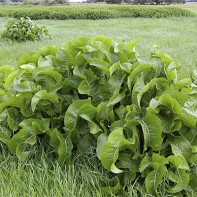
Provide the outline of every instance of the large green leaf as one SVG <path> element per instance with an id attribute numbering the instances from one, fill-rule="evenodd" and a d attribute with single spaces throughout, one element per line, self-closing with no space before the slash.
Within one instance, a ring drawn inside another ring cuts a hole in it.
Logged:
<path id="1" fill-rule="evenodd" d="M 154 114 L 153 114 L 148 111 L 147 111 L 145 116 L 143 120 L 138 120 L 142 127 L 144 138 L 144 150 L 145 152 L 147 148 L 150 147 L 155 151 L 158 151 L 160 148 L 161 144 L 163 140 L 161 136 L 162 132 L 161 120 Z"/>
<path id="2" fill-rule="evenodd" d="M 163 86 L 164 88 L 166 85 L 166 79 L 162 78 L 155 78 L 152 80 L 141 89 L 137 96 L 137 100 L 139 107 L 141 104 L 141 100 L 143 95 L 147 92 L 152 96 L 151 93 L 152 92 L 154 91 L 154 94 L 152 95 L 157 96 L 157 94 L 161 92 Z M 153 90 L 156 89 L 156 91 Z"/>
<path id="3" fill-rule="evenodd" d="M 100 157 L 101 157 L 101 161 L 104 167 L 109 171 L 111 171 L 115 173 L 122 173 L 123 171 L 119 169 L 115 166 L 115 162 L 116 162 L 119 156 L 119 152 L 120 150 L 129 149 L 133 151 L 135 151 L 136 148 L 135 141 L 133 142 L 126 140 L 124 135 L 123 132 L 123 128 L 119 128 L 111 132 L 108 138 L 108 140 L 107 142 L 102 149 Z"/>
<path id="4" fill-rule="evenodd" d="M 115 101 L 117 97 L 118 101 L 120 98 L 124 98 L 124 92 L 126 91 L 124 88 L 121 95 L 119 97 L 119 93 L 121 89 L 121 85 L 123 84 L 125 77 L 125 73 L 120 70 L 116 70 L 118 71 L 114 72 L 110 79 L 107 82 L 107 83 L 102 86 L 99 91 L 99 94 L 103 101 L 103 102 L 107 102 L 106 103 L 110 101 L 114 102 L 114 99 Z M 111 101 L 110 100 L 111 98 Z"/>
<path id="5" fill-rule="evenodd" d="M 92 96 L 93 100 L 94 98 L 93 103 L 94 101 L 97 105 L 100 100 L 101 100 L 99 96 L 99 90 L 101 86 L 99 83 L 99 81 L 97 77 L 92 71 L 85 69 L 84 72 L 84 79 L 80 84 L 78 87 L 78 90 L 80 94 L 85 94 L 89 96 Z"/>
<path id="6" fill-rule="evenodd" d="M 185 158 L 189 163 L 193 163 L 195 162 L 196 164 L 196 160 L 192 160 L 195 159 L 195 156 L 193 156 L 193 152 L 191 143 L 184 137 L 183 136 L 179 136 L 169 135 L 168 137 L 170 141 L 171 146 L 173 154 L 176 156 L 181 156 Z"/>
<path id="7" fill-rule="evenodd" d="M 10 128 L 11 129 L 14 131 L 16 131 L 18 129 L 19 125 L 19 124 L 22 120 L 21 116 L 19 112 L 16 108 L 9 108 L 8 111 L 8 116 L 7 121 Z"/>
<path id="8" fill-rule="evenodd" d="M 168 94 L 164 94 L 159 98 L 159 101 L 158 105 L 163 105 L 167 107 L 169 109 L 176 115 L 178 116 L 183 123 L 184 124 L 189 127 L 195 127 L 197 120 L 194 120 L 196 119 L 183 113 L 182 112 L 181 107 L 177 100 L 173 98 Z"/>
<path id="9" fill-rule="evenodd" d="M 26 158 L 29 153 L 29 151 L 25 151 L 24 148 L 25 150 L 26 145 L 34 145 L 36 142 L 36 135 L 46 133 L 49 128 L 50 120 L 48 119 L 40 119 L 42 120 L 36 119 L 24 119 L 19 125 L 22 129 L 9 140 L 8 146 L 10 150 L 12 153 L 16 153 L 17 157 L 22 160 L 26 159 Z"/>
<path id="10" fill-rule="evenodd" d="M 129 89 L 131 90 L 131 88 L 133 85 L 135 81 L 136 77 L 144 71 L 148 69 L 151 69 L 152 67 L 152 65 L 150 64 L 144 64 L 137 66 L 130 74 L 128 77 L 128 80 L 127 81 Z"/>
<path id="11" fill-rule="evenodd" d="M 56 92 L 60 89 L 61 89 L 63 84 L 62 79 L 62 75 L 56 71 L 55 72 L 53 67 L 45 68 L 47 67 L 39 67 L 34 71 L 33 76 L 34 80 L 35 78 L 36 83 L 40 85 L 42 89 L 46 89 L 48 93 L 49 92 Z"/>
<path id="12" fill-rule="evenodd" d="M 189 170 L 189 167 L 187 163 L 183 157 L 179 156 L 176 156 L 178 157 L 172 155 L 167 158 L 170 163 L 177 168 L 176 173 L 175 175 L 172 171 L 169 171 L 169 173 L 170 179 L 177 183 L 174 187 L 170 187 L 168 188 L 171 193 L 176 193 L 181 191 L 187 188 L 189 181 L 189 176 L 186 172 L 186 170 Z M 173 179 L 176 178 L 175 180 Z"/>
<path id="13" fill-rule="evenodd" d="M 80 107 L 81 107 L 86 104 L 91 104 L 91 101 L 88 99 L 84 100 L 78 100 L 74 102 L 71 104 L 66 112 L 64 119 L 64 121 L 65 129 L 69 131 L 73 131 L 75 129 L 79 115 L 79 113 Z"/>
<path id="14" fill-rule="evenodd" d="M 64 132 L 66 133 L 62 134 L 55 128 L 49 135 L 50 135 L 50 139 L 49 144 L 55 149 L 59 156 L 58 161 L 61 166 L 64 163 L 68 165 L 70 165 L 71 161 L 70 162 L 70 157 L 72 153 L 72 149 L 73 147 L 69 132 Z"/>
<path id="15" fill-rule="evenodd" d="M 85 120 L 87 120 L 90 124 L 90 133 L 95 134 L 99 132 L 100 131 L 102 131 L 100 127 L 96 124 L 98 123 L 95 123 L 93 119 L 94 119 L 94 118 L 97 114 L 97 109 L 91 105 L 87 103 L 80 107 L 79 112 L 78 110 L 78 115 Z"/>
<path id="16" fill-rule="evenodd" d="M 0 142 L 2 142 L 6 144 L 7 146 L 10 140 L 10 136 L 6 133 L 2 131 L 2 129 L 1 127 L 0 134 Z"/>
<path id="17" fill-rule="evenodd" d="M 101 136 L 100 134 L 97 140 L 97 146 L 96 150 L 98 158 L 101 159 L 101 152 L 103 148 L 107 142 L 108 137 L 107 136 L 107 135 L 102 133 Z"/>
<path id="18" fill-rule="evenodd" d="M 19 97 L 14 96 L 9 98 L 5 101 L 0 103 L 0 112 L 2 113 L 5 108 L 5 107 L 10 106 L 12 106 L 20 108 L 20 107 L 22 103 L 23 99 L 22 99 Z"/>
<path id="19" fill-rule="evenodd" d="M 18 68 L 23 65 L 25 64 L 32 63 L 36 65 L 37 65 L 39 57 L 39 55 L 38 54 L 35 54 L 31 55 L 25 55 L 20 58 L 17 65 L 18 65 Z"/>
<path id="20" fill-rule="evenodd" d="M 148 193 L 155 196 L 159 196 L 158 192 L 157 191 L 158 186 L 163 182 L 163 178 L 167 170 L 165 165 L 169 163 L 168 162 L 167 159 L 161 156 L 154 153 L 152 155 L 152 159 L 146 155 L 142 160 L 140 166 L 140 172 L 143 172 L 151 167 L 155 170 L 152 171 L 146 176 L 145 181 L 145 185 Z"/>
<path id="21" fill-rule="evenodd" d="M 45 57 L 40 56 L 38 60 L 38 67 L 46 67 L 44 66 L 48 67 L 53 66 L 53 62 L 50 55 L 49 56 L 45 56 Z"/>
<path id="22" fill-rule="evenodd" d="M 45 100 L 49 100 L 51 102 L 59 109 L 59 99 L 56 93 L 47 93 L 47 91 L 46 90 L 42 90 L 38 92 L 37 92 L 32 99 L 31 104 L 31 106 L 33 113 L 36 109 L 37 104 L 38 106 L 39 101 L 45 99 Z"/>

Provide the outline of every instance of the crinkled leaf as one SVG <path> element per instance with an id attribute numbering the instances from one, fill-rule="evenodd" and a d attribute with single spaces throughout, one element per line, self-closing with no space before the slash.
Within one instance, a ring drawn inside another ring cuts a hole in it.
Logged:
<path id="1" fill-rule="evenodd" d="M 66 130 L 71 131 L 75 129 L 77 122 L 77 121 L 79 114 L 78 114 L 80 107 L 81 107 L 85 104 L 91 104 L 91 102 L 88 98 L 87 100 L 78 100 L 74 102 L 71 104 L 66 112 L 64 119 L 64 123 L 65 127 Z"/>
<path id="2" fill-rule="evenodd" d="M 152 65 L 150 64 L 143 64 L 138 66 L 130 73 L 129 77 L 128 75 L 128 79 L 127 81 L 129 89 L 131 89 L 131 88 L 133 85 L 137 76 L 144 71 L 148 69 L 151 69 L 152 67 Z"/>
<path id="3" fill-rule="evenodd" d="M 96 150 L 98 158 L 101 159 L 101 152 L 103 148 L 107 142 L 108 137 L 106 136 L 108 135 L 101 133 L 103 134 L 99 135 L 99 137 L 97 139 L 97 146 Z"/>
<path id="4" fill-rule="evenodd" d="M 144 138 L 144 151 L 149 147 L 150 147 L 155 151 L 156 151 L 160 149 L 160 146 L 163 140 L 161 136 L 162 132 L 161 121 L 157 116 L 147 111 L 145 116 L 144 120 L 139 120 L 140 125 L 141 124 L 143 132 Z"/>
<path id="5" fill-rule="evenodd" d="M 59 105 L 59 100 L 57 94 L 55 93 L 47 93 L 47 91 L 45 90 L 40 90 L 42 91 L 37 92 L 32 99 L 31 103 L 31 107 L 33 112 L 35 111 L 37 104 L 38 106 L 39 101 L 44 99 L 47 100 L 51 101 L 57 108 L 59 108 L 58 103 Z"/>
<path id="6" fill-rule="evenodd" d="M 45 133 L 49 128 L 50 121 L 48 120 L 50 119 L 40 119 L 42 120 L 34 119 L 26 119 L 21 122 L 19 126 L 22 128 L 19 132 L 12 137 L 8 144 L 8 146 L 11 152 L 13 153 L 17 153 L 17 157 L 19 157 L 19 159 L 24 160 L 28 154 L 26 151 L 24 151 L 25 144 L 34 145 L 36 142 L 36 135 Z"/>

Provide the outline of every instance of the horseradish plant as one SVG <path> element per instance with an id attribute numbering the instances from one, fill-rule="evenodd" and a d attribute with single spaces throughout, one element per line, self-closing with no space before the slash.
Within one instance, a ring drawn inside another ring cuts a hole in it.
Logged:
<path id="1" fill-rule="evenodd" d="M 168 193 L 174 195 L 181 195 L 187 192 L 195 192 L 197 183 L 195 167 L 197 163 L 197 72 L 195 71 L 191 74 L 191 78 L 178 79 L 177 75 L 180 65 L 169 56 L 158 51 L 152 54 L 149 60 L 139 57 L 135 51 L 135 46 L 138 41 L 127 43 L 125 42 L 118 44 L 109 38 L 99 36 L 92 39 L 82 37 L 69 41 L 58 48 L 50 46 L 24 56 L 18 61 L 17 69 L 11 66 L 0 66 L 1 75 L 0 104 L 0 118 L 1 124 L 0 141 L 6 144 L 11 152 L 17 155 L 18 159 L 24 160 L 31 151 L 31 146 L 35 145 L 38 137 L 48 136 L 50 146 L 57 152 L 59 165 L 70 165 L 72 152 L 77 149 L 82 153 L 87 155 L 94 149 L 104 168 L 113 174 L 110 187 L 102 189 L 104 193 L 111 192 L 117 195 L 122 193 L 127 195 L 130 191 L 134 196 L 143 196 L 147 193 L 159 197 L 158 188 L 167 181 L 169 186 L 167 188 Z M 128 183 L 135 183 L 134 189 L 128 187 Z"/>
<path id="2" fill-rule="evenodd" d="M 44 37 L 48 38 L 52 37 L 51 36 L 48 31 L 47 27 L 43 26 L 39 26 L 35 23 L 28 17 L 24 18 L 16 19 L 9 20 L 7 24 L 5 26 L 6 29 L 2 32 L 1 37 L 6 40 L 10 40 L 22 42 L 29 40 L 29 41 L 33 41 L 38 40 Z"/>

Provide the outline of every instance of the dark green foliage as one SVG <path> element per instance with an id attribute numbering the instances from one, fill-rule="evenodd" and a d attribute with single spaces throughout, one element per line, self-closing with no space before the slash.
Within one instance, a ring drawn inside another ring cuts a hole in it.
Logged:
<path id="1" fill-rule="evenodd" d="M 43 0 L 42 4 L 43 3 L 45 5 L 54 5 L 61 4 L 62 5 L 67 3 L 67 0 Z"/>
<path id="2" fill-rule="evenodd" d="M 23 5 L 39 5 L 41 3 L 39 1 L 31 0 L 22 0 Z"/>
<path id="3" fill-rule="evenodd" d="M 121 1 L 123 0 L 106 0 L 104 1 L 108 4 L 121 4 Z"/>
<path id="4" fill-rule="evenodd" d="M 66 0 L 54 0 L 54 3 L 59 4 L 65 4 L 66 2 Z"/>
<path id="5" fill-rule="evenodd" d="M 22 160 L 26 159 L 39 137 L 46 136 L 47 142 L 57 154 L 59 164 L 69 165 L 72 161 L 73 152 L 88 156 L 92 152 L 96 153 L 101 163 L 106 170 L 112 173 L 111 186 L 106 188 L 102 188 L 103 195 L 107 196 L 108 192 L 118 195 L 133 193 L 133 196 L 143 196 L 147 193 L 159 197 L 158 188 L 168 182 L 166 192 L 173 196 L 189 195 L 196 190 L 195 183 L 196 173 L 194 168 L 197 162 L 197 72 L 193 71 L 190 78 L 179 80 L 177 75 L 180 65 L 168 55 L 160 52 L 158 48 L 150 55 L 150 59 L 143 58 L 136 53 L 135 48 L 138 40 L 128 43 L 124 42 L 119 44 L 109 38 L 98 36 L 92 39 L 85 37 L 81 37 L 67 42 L 59 48 L 49 46 L 31 54 L 22 56 L 18 62 L 17 69 L 10 66 L 0 66 L 1 77 L 0 82 L 0 141 L 6 144 L 11 152 Z M 126 187 L 132 183 L 136 183 L 134 188 Z"/>
<path id="6" fill-rule="evenodd" d="M 30 41 L 38 40 L 44 37 L 49 38 L 52 36 L 48 33 L 48 31 L 47 27 L 43 26 L 39 26 L 35 23 L 29 18 L 27 17 L 26 19 L 24 18 L 9 20 L 7 24 L 5 26 L 6 29 L 2 32 L 1 37 L 6 40 L 10 40 L 22 42 L 29 40 Z"/>
<path id="7" fill-rule="evenodd" d="M 101 19 L 115 18 L 126 17 L 132 17 L 161 18 L 177 16 L 177 17 L 182 16 L 192 16 L 196 15 L 191 12 L 191 11 L 173 7 L 154 7 L 132 6 L 69 6 L 65 7 L 61 6 L 45 6 L 32 7 L 16 6 L 14 7 L 9 6 L 0 8 L 0 16 L 6 16 L 16 18 L 26 17 L 27 16 L 34 20 L 43 19 L 56 19 L 60 20 L 73 19 L 94 19 L 92 20 Z"/>

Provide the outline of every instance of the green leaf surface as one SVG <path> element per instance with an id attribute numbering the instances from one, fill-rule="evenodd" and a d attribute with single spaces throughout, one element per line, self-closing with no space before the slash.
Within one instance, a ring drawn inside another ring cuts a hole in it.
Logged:
<path id="1" fill-rule="evenodd" d="M 129 89 L 131 90 L 131 88 L 133 85 L 135 81 L 136 77 L 144 71 L 152 68 L 152 65 L 150 64 L 144 64 L 137 66 L 130 74 L 128 77 L 128 80 L 127 81 Z"/>
<path id="2" fill-rule="evenodd" d="M 91 104 L 91 102 L 88 98 L 87 100 L 78 100 L 74 102 L 71 104 L 66 112 L 64 119 L 64 121 L 65 129 L 69 131 L 73 131 L 75 128 L 77 123 L 78 115 L 79 117 L 78 111 L 79 113 L 80 107 L 81 107 L 85 104 Z"/>
<path id="3" fill-rule="evenodd" d="M 44 100 L 49 100 L 51 102 L 58 108 L 59 108 L 58 103 L 59 105 L 59 100 L 57 94 L 55 93 L 47 93 L 46 90 L 42 90 L 38 92 L 37 92 L 32 99 L 31 104 L 31 106 L 33 113 L 36 109 L 36 107 L 41 100 L 46 99 Z"/>
<path id="4" fill-rule="evenodd" d="M 143 132 L 144 138 L 144 151 L 149 147 L 150 147 L 155 151 L 159 150 L 162 142 L 163 140 L 161 136 L 162 132 L 161 122 L 159 118 L 155 115 L 147 111 L 145 117 L 143 121 L 139 120 L 140 125 L 141 124 Z"/>

